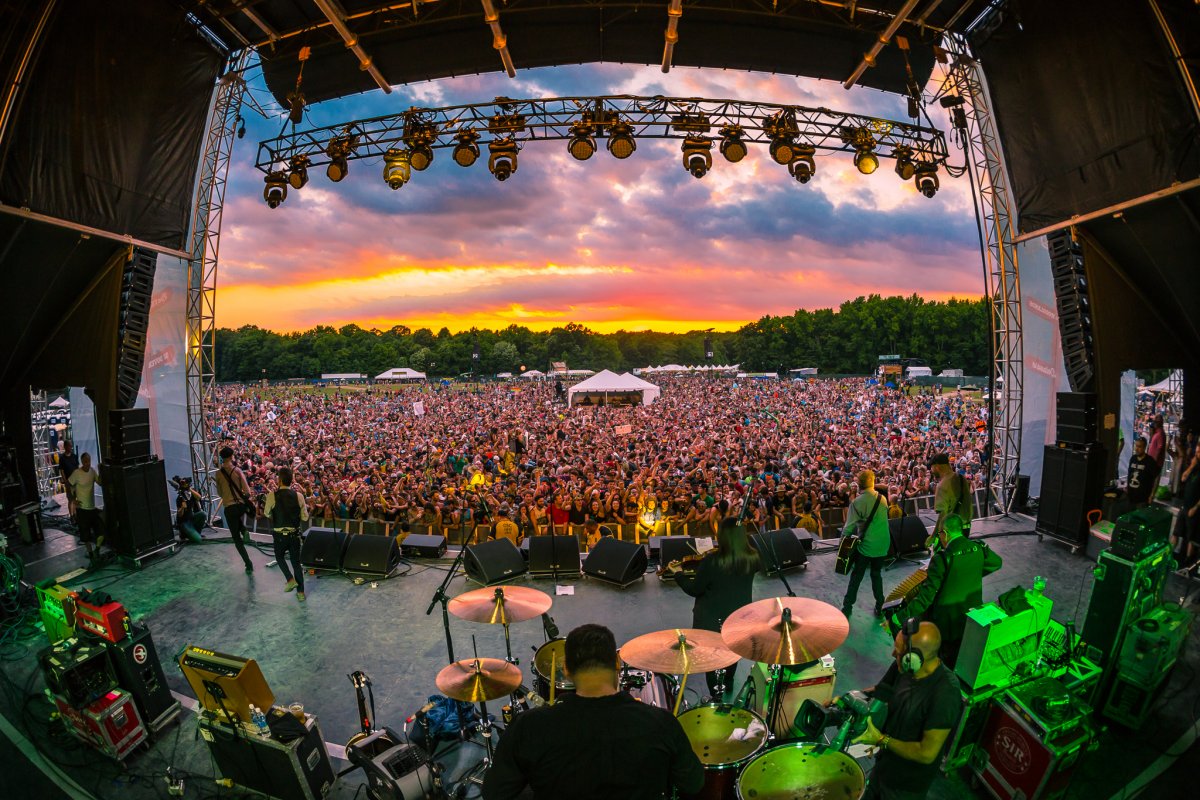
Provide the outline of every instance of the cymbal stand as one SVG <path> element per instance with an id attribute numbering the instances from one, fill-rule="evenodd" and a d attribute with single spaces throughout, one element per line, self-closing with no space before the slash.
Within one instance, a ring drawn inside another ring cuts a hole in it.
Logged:
<path id="1" fill-rule="evenodd" d="M 494 725 L 488 713 L 486 701 L 481 698 L 479 705 L 481 716 L 477 729 L 483 738 L 483 743 L 486 752 L 482 761 L 472 769 L 472 773 L 464 779 L 470 782 L 483 786 L 483 776 L 490 767 L 494 759 L 494 751 L 492 743 L 492 730 Z M 474 663 L 474 670 L 477 675 L 482 673 L 474 636 L 472 636 L 472 644 L 475 658 Z"/>
<path id="2" fill-rule="evenodd" d="M 455 663 L 453 647 L 453 641 L 450 626 L 448 607 L 449 596 L 445 593 L 448 585 L 458 572 L 466 551 L 466 544 L 463 543 L 458 554 L 441 584 L 436 590 L 426 611 L 426 615 L 430 615 L 436 605 L 440 603 L 442 608 L 442 618 L 447 648 L 449 663 Z"/>
<path id="3" fill-rule="evenodd" d="M 767 720 L 768 733 L 773 736 L 779 716 L 782 712 L 783 703 L 782 678 L 781 664 L 771 664 L 771 700 Z M 791 642 L 792 613 L 791 608 L 782 608 L 781 627 L 786 641 Z"/>

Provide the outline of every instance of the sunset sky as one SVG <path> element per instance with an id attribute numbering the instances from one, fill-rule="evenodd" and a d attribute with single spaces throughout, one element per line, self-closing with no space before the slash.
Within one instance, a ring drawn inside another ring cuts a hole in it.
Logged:
<path id="1" fill-rule="evenodd" d="M 282 331 L 355 322 L 363 327 L 500 328 L 515 323 L 539 330 L 578 321 L 596 331 L 734 329 L 763 315 L 830 306 L 868 293 L 978 297 L 984 287 L 968 181 L 941 175 L 942 190 L 931 200 L 897 178 L 887 160 L 874 175 L 860 175 L 847 154 L 818 156 L 816 178 L 801 186 L 759 146 L 738 164 L 729 164 L 714 151 L 714 167 L 699 181 L 683 170 L 678 141 L 640 141 L 633 157 L 618 162 L 603 147 L 586 163 L 571 159 L 563 142 L 531 143 L 521 150 L 518 172 L 502 184 L 489 175 L 484 156 L 468 170 L 453 164 L 449 150 L 438 150 L 433 165 L 397 192 L 383 184 L 381 160 L 351 160 L 348 177 L 336 185 L 314 168 L 308 185 L 273 211 L 262 201 L 262 174 L 253 168 L 257 141 L 279 135 L 284 119 L 258 78 L 250 82 L 256 98 L 278 116 L 267 121 L 247 109 L 247 136 L 236 142 L 225 203 L 216 314 L 219 327 L 254 325 Z M 868 88 L 845 91 L 836 83 L 733 71 L 676 69 L 664 76 L 658 68 L 611 64 L 530 70 L 511 80 L 501 74 L 442 80 L 318 104 L 309 110 L 304 128 L 403 111 L 407 108 L 487 101 L 498 95 L 520 98 L 614 94 L 726 98 L 806 105 L 905 119 L 904 100 Z M 963 152 L 951 143 L 951 163 L 962 164 Z M 944 111 L 930 110 L 936 125 L 945 126 Z"/>

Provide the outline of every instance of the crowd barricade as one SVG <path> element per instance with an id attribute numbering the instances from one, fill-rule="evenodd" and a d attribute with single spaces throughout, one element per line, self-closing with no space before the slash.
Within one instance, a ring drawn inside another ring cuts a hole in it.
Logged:
<path id="1" fill-rule="evenodd" d="M 831 508 L 822 508 L 819 515 L 821 520 L 822 528 L 822 538 L 836 538 L 845 524 L 847 516 L 847 509 L 840 507 L 833 507 Z"/>

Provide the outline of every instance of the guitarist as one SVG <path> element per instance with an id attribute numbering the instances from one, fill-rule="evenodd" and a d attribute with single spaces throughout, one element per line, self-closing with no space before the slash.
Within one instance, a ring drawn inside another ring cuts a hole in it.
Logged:
<path id="1" fill-rule="evenodd" d="M 890 540 L 886 503 L 875 489 L 875 474 L 870 470 L 863 470 L 857 477 L 860 493 L 849 506 L 843 536 L 856 535 L 861 538 L 856 546 L 850 579 L 842 605 L 842 612 L 848 619 L 851 614 L 864 573 L 870 567 L 871 583 L 875 601 L 874 614 L 879 617 L 884 600 L 881 571 L 890 547 Z"/>
<path id="2" fill-rule="evenodd" d="M 926 547 L 932 547 L 940 535 L 946 519 L 950 515 L 956 515 L 961 521 L 963 537 L 969 537 L 973 511 L 972 493 L 969 482 L 951 467 L 948 454 L 939 452 L 929 462 L 930 470 L 939 480 L 934 497 L 934 508 L 938 515 L 934 530 L 926 543 Z"/>

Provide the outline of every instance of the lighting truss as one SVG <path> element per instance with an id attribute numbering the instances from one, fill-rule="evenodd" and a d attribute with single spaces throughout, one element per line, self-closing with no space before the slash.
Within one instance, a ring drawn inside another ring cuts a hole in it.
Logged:
<path id="1" fill-rule="evenodd" d="M 250 50 L 243 50 L 231 58 L 229 67 L 217 88 L 208 121 L 196 190 L 190 233 L 190 255 L 187 271 L 186 370 L 186 404 L 193 485 L 204 499 L 205 511 L 211 515 L 216 495 L 212 474 L 214 470 L 212 431 L 208 415 L 212 407 L 215 382 L 214 338 L 216 283 L 223 202 L 238 116 L 246 85 L 241 75 L 250 55 Z"/>
<path id="2" fill-rule="evenodd" d="M 311 167 L 330 162 L 326 151 L 331 140 L 352 135 L 357 143 L 350 159 L 381 159 L 389 149 L 404 147 L 410 130 L 432 131 L 431 149 L 454 147 L 462 131 L 473 131 L 481 137 L 481 143 L 512 136 L 518 143 L 540 141 L 569 141 L 582 117 L 589 113 L 598 137 L 606 137 L 615 124 L 627 125 L 634 138 L 684 139 L 699 135 L 717 139 L 722 128 L 739 125 L 743 142 L 770 145 L 771 138 L 764 130 L 773 116 L 787 114 L 796 121 L 797 143 L 810 145 L 819 151 L 854 153 L 854 147 L 846 142 L 846 131 L 866 129 L 876 141 L 875 154 L 881 158 L 895 158 L 897 148 L 910 148 L 913 160 L 942 166 L 948 157 L 944 133 L 935 128 L 881 118 L 826 109 L 747 101 L 617 95 L 596 97 L 571 97 L 516 100 L 500 97 L 491 102 L 436 108 L 412 108 L 399 114 L 359 120 L 305 130 L 287 131 L 277 138 L 260 142 L 256 166 L 266 174 L 283 168 L 296 156 L 307 156 Z"/>
<path id="3" fill-rule="evenodd" d="M 991 370 L 993 407 L 989 420 L 992 442 L 988 475 L 993 502 L 1003 514 L 1010 510 L 1020 466 L 1023 416 L 1023 337 L 1019 265 L 1014 241 L 1015 213 L 1000 141 L 983 72 L 977 60 L 972 57 L 966 39 L 950 35 L 946 40 L 952 61 L 947 74 L 947 88 L 953 88 L 962 99 L 967 122 L 964 144 L 975 193 L 989 300 L 991 305 L 992 366 Z"/>
<path id="4" fill-rule="evenodd" d="M 54 493 L 54 479 L 56 471 L 50 447 L 49 426 L 48 416 L 50 411 L 45 390 L 30 390 L 30 407 L 32 422 L 32 442 L 39 499 L 43 507 L 53 500 Z"/>

